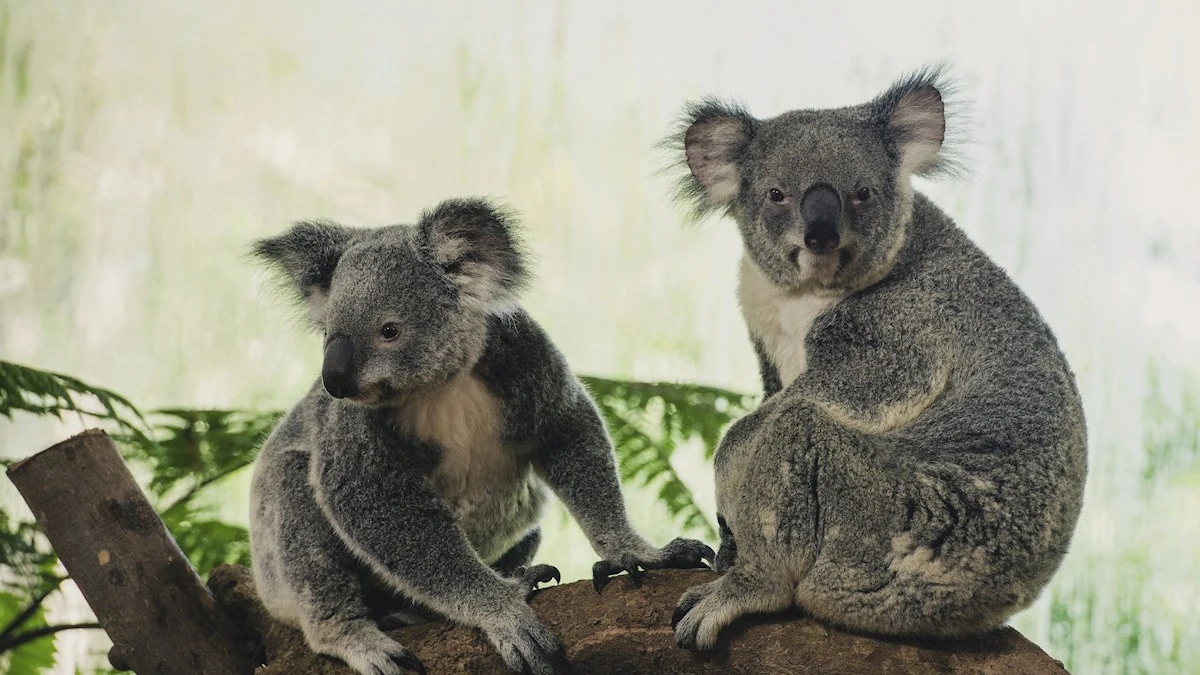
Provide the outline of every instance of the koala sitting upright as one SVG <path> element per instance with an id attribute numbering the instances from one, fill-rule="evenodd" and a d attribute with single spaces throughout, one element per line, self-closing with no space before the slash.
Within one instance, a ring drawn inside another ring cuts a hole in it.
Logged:
<path id="1" fill-rule="evenodd" d="M 738 106 L 710 99 L 689 108 L 676 140 L 688 168 L 680 192 L 701 213 L 719 210 L 737 222 L 745 246 L 737 294 L 761 367 L 765 396 L 759 408 L 731 426 L 719 445 L 715 461 L 720 545 L 716 581 L 692 588 L 681 599 L 672 623 L 679 646 L 711 650 L 723 628 L 742 615 L 793 608 L 848 630 L 891 636 L 950 636 L 990 630 L 1033 601 L 1064 557 L 1079 514 L 1086 473 L 1086 430 L 1078 388 L 1053 335 L 1028 298 L 944 213 L 910 186 L 911 175 L 934 175 L 950 167 L 945 149 L 944 78 L 935 68 L 910 75 L 867 104 L 830 110 L 802 110 L 759 121 Z"/>
<path id="2" fill-rule="evenodd" d="M 609 438 L 593 402 L 541 328 L 517 305 L 516 294 L 527 278 L 510 216 L 481 200 L 449 200 L 423 215 L 419 223 L 358 230 L 329 223 L 301 222 L 282 235 L 257 242 L 254 253 L 278 269 L 307 302 L 313 322 L 325 333 L 322 377 L 269 437 L 255 466 L 252 488 L 251 544 L 256 583 L 267 610 L 278 619 L 301 628 L 312 650 L 338 657 L 363 675 L 399 675 L 405 669 L 425 672 L 417 658 L 381 631 L 375 598 L 382 595 L 403 610 L 423 608 L 460 623 L 481 628 L 511 669 L 546 674 L 571 670 L 555 637 L 524 602 L 536 584 L 559 576 L 546 564 L 524 569 L 537 549 L 544 480 L 565 503 L 603 559 L 594 566 L 595 584 L 623 569 L 703 566 L 715 553 L 700 542 L 678 538 L 659 550 L 633 531 L 626 515 Z"/>

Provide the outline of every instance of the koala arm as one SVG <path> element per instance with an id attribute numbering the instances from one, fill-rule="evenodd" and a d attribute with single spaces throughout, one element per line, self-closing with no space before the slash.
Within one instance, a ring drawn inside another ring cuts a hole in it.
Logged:
<path id="1" fill-rule="evenodd" d="M 652 548 L 633 528 L 628 518 L 618 478 L 613 449 L 598 412 L 580 385 L 576 384 L 572 391 L 565 393 L 561 405 L 542 421 L 535 458 L 535 469 L 571 512 L 597 553 L 604 557 L 620 554 L 630 547 L 648 550 Z"/>
<path id="2" fill-rule="evenodd" d="M 321 510 L 352 553 L 395 589 L 455 621 L 482 628 L 510 667 L 534 666 L 536 672 L 557 672 L 564 658 L 555 637 L 541 624 L 525 602 L 529 579 L 505 580 L 479 559 L 444 501 L 432 490 L 424 477 L 410 468 L 409 462 L 431 450 L 413 439 L 402 444 L 378 422 L 345 426 L 355 432 L 325 438 L 312 456 L 309 479 Z M 371 415 L 356 410 L 353 415 Z"/>
<path id="3" fill-rule="evenodd" d="M 947 386 L 953 363 L 953 348 L 928 327 L 937 323 L 916 318 L 883 324 L 870 320 L 854 320 L 849 316 L 865 316 L 860 314 L 845 315 L 809 336 L 808 369 L 788 387 L 788 391 L 815 404 L 833 419 L 851 429 L 868 434 L 886 433 L 911 423 L 940 396 Z"/>
<path id="4" fill-rule="evenodd" d="M 628 571 L 636 585 L 640 583 L 640 569 L 704 567 L 703 560 L 713 561 L 715 554 L 711 548 L 696 540 L 676 538 L 660 549 L 651 544 L 635 531 L 628 518 L 618 477 L 613 449 L 598 411 L 581 384 L 572 380 L 572 386 L 562 399 L 562 404 L 543 422 L 535 463 L 537 472 L 566 505 L 602 559 L 593 566 L 593 584 L 598 592 L 609 577 L 623 570 Z"/>
<path id="5" fill-rule="evenodd" d="M 625 568 L 637 580 L 638 568 L 699 567 L 701 559 L 711 560 L 715 554 L 704 543 L 677 538 L 659 550 L 635 532 L 626 512 L 611 441 L 595 405 L 562 356 L 534 320 L 521 310 L 506 317 L 493 317 L 489 326 L 489 342 L 474 372 L 506 406 L 506 434 L 530 443 L 533 467 L 545 483 L 558 495 L 581 527 L 595 550 L 604 558 L 593 567 L 593 582 L 598 590 L 608 576 Z"/>

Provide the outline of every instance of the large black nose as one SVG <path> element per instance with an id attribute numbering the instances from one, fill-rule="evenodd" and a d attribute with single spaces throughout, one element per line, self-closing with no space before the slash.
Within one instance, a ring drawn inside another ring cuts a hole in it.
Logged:
<path id="1" fill-rule="evenodd" d="M 804 245 L 811 251 L 821 253 L 836 249 L 839 243 L 838 225 L 841 213 L 841 200 L 837 191 L 828 184 L 820 183 L 808 189 L 801 200 L 800 211 L 805 222 Z"/>
<path id="2" fill-rule="evenodd" d="M 353 344 L 348 337 L 340 335 L 334 335 L 326 342 L 322 374 L 322 379 L 324 386 L 330 395 L 338 399 L 356 396 L 358 389 L 354 374 L 354 357 Z"/>

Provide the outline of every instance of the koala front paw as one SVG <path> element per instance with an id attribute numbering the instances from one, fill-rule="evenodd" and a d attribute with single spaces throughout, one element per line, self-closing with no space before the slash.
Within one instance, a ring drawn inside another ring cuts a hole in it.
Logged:
<path id="1" fill-rule="evenodd" d="M 548 583 L 552 580 L 557 583 L 561 583 L 561 574 L 556 567 L 545 564 L 540 564 L 527 567 L 518 567 L 512 580 L 522 591 L 527 601 L 535 591 L 539 590 L 538 585 L 542 583 Z"/>
<path id="2" fill-rule="evenodd" d="M 556 636 L 544 626 L 529 607 L 521 604 L 511 614 L 482 627 L 489 640 L 494 646 L 510 669 L 517 672 L 533 675 L 573 675 L 574 671 Z"/>
<path id="3" fill-rule="evenodd" d="M 593 586 L 598 594 L 613 576 L 623 571 L 628 572 L 634 587 L 640 587 L 644 570 L 669 568 L 678 569 L 708 569 L 706 562 L 712 563 L 716 557 L 712 548 L 697 540 L 676 538 L 660 549 L 637 550 L 617 555 L 614 559 L 597 561 L 593 567 Z"/>

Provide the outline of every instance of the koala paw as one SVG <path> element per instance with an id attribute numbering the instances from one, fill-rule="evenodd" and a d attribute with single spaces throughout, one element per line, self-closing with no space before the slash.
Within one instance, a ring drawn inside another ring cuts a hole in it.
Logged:
<path id="1" fill-rule="evenodd" d="M 364 621 L 338 625 L 312 626 L 305 632 L 314 651 L 341 658 L 352 669 L 362 675 L 404 675 L 409 672 L 426 675 L 426 668 L 415 655 L 399 643 L 388 637 L 370 622 Z"/>
<path id="2" fill-rule="evenodd" d="M 513 580 L 523 592 L 526 600 L 536 591 L 540 583 L 547 583 L 552 580 L 557 583 L 561 583 L 561 574 L 556 567 L 544 564 L 540 564 L 527 567 L 519 567 Z"/>
<path id="3" fill-rule="evenodd" d="M 520 605 L 514 612 L 503 618 L 482 627 L 489 640 L 494 646 L 510 669 L 528 675 L 574 675 L 574 670 L 556 636 L 544 626 L 528 606 Z"/>
<path id="4" fill-rule="evenodd" d="M 714 594 L 718 581 L 694 587 L 685 592 L 678 603 L 670 624 L 675 632 L 677 646 L 682 648 L 703 651 L 711 651 L 716 645 L 718 634 L 732 619 L 723 617 L 725 613 L 715 600 Z"/>
<path id="5" fill-rule="evenodd" d="M 593 586 L 598 594 L 613 576 L 623 571 L 627 571 L 634 586 L 640 587 L 644 570 L 669 568 L 680 569 L 706 569 L 715 558 L 715 554 L 712 548 L 697 540 L 676 538 L 661 549 L 650 549 L 644 552 L 635 551 L 618 555 L 614 560 L 601 560 L 593 565 Z"/>

